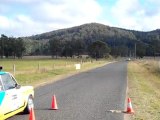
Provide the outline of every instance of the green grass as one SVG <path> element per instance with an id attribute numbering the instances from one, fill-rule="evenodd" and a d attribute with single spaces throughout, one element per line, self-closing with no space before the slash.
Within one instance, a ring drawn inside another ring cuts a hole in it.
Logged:
<path id="1" fill-rule="evenodd" d="M 16 67 L 16 70 L 15 75 L 14 75 L 18 82 L 19 83 L 22 85 L 32 85 L 36 86 L 44 82 L 48 82 L 56 80 L 62 77 L 62 76 L 64 77 L 70 74 L 74 74 L 78 72 L 80 72 L 94 68 L 101 66 L 107 63 L 107 60 L 102 60 L 90 62 L 92 61 L 90 60 L 82 59 L 84 60 L 78 59 L 23 59 L 19 60 L 9 59 L 1 59 L 0 61 L 0 65 L 2 65 L 5 71 L 12 72 L 10 73 L 14 74 L 13 69 L 13 65 L 17 66 Z M 75 70 L 75 65 L 77 63 L 82 63 L 81 70 Z"/>
<path id="2" fill-rule="evenodd" d="M 128 94 L 132 99 L 133 108 L 135 109 L 135 115 L 131 116 L 131 120 L 159 120 L 160 118 L 160 74 L 159 69 L 160 69 L 157 61 L 145 60 L 142 61 L 133 61 L 129 63 L 128 68 L 128 69 L 129 89 Z"/>

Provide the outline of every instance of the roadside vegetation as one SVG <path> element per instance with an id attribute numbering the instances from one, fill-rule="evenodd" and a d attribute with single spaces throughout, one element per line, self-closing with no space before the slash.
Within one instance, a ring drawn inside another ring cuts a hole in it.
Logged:
<path id="1" fill-rule="evenodd" d="M 76 73 L 91 69 L 101 66 L 107 63 L 108 61 L 104 59 L 103 59 L 96 61 L 92 59 L 17 59 L 1 59 L 0 61 L 0 65 L 3 66 L 4 70 L 12 73 L 20 84 L 25 85 L 32 85 L 36 86 L 43 83 L 54 81 L 72 74 L 76 74 Z M 76 70 L 75 65 L 76 64 L 81 64 L 81 68 L 80 70 Z"/>
<path id="2" fill-rule="evenodd" d="M 137 61 L 133 61 L 129 62 L 128 68 L 129 90 L 129 96 L 130 96 L 132 100 L 133 108 L 135 111 L 135 113 L 132 117 L 131 115 L 131 120 L 159 120 L 160 118 L 160 63 L 159 61 L 151 60 L 139 60 Z"/>

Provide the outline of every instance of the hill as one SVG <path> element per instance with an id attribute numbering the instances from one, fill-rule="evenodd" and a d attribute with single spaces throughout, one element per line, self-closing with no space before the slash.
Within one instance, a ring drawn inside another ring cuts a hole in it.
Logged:
<path id="1" fill-rule="evenodd" d="M 160 49 L 160 29 L 159 29 L 152 31 L 146 32 L 129 30 L 120 28 L 112 27 L 107 26 L 102 24 L 96 23 L 89 23 L 91 24 L 86 24 L 70 28 L 66 29 L 62 29 L 49 32 L 41 34 L 31 36 L 23 38 L 23 39 L 27 40 L 25 39 L 35 40 L 47 43 L 50 40 L 58 40 L 63 42 L 70 41 L 75 41 L 79 40 L 79 41 L 83 42 L 86 47 L 95 41 L 99 40 L 104 42 L 108 44 L 108 45 L 111 49 L 111 54 L 119 56 L 119 55 L 124 56 L 130 55 L 134 56 L 135 43 L 137 46 L 137 52 L 141 57 L 141 54 L 146 55 L 154 55 L 160 52 L 159 47 Z"/>
<path id="2" fill-rule="evenodd" d="M 69 40 L 79 38 L 88 39 L 92 38 L 90 39 L 94 40 L 100 37 L 103 38 L 108 38 L 121 36 L 125 38 L 135 38 L 134 34 L 131 31 L 123 29 L 112 27 L 107 26 L 102 24 L 94 23 L 90 23 L 92 24 L 86 24 L 79 26 L 74 27 L 66 29 L 62 29 L 49 32 L 37 35 L 34 35 L 27 38 L 29 38 L 33 40 L 46 40 L 51 39 L 57 37 L 55 38 L 60 38 L 64 40 Z"/>
<path id="3" fill-rule="evenodd" d="M 46 40 L 51 39 L 56 37 L 64 39 L 63 37 L 67 38 L 65 39 L 70 39 L 70 40 L 77 37 L 82 38 L 92 38 L 93 40 L 97 38 L 98 37 L 104 38 L 108 39 L 113 37 L 113 39 L 117 38 L 121 38 L 132 39 L 150 39 L 155 38 L 156 40 L 160 40 L 160 29 L 159 29 L 152 31 L 147 32 L 137 31 L 129 30 L 120 28 L 112 27 L 107 26 L 102 24 L 96 23 L 91 23 L 89 24 L 85 24 L 83 25 L 70 28 L 57 30 L 49 32 L 47 32 L 42 34 L 34 35 L 26 38 L 29 38 L 33 40 Z"/>

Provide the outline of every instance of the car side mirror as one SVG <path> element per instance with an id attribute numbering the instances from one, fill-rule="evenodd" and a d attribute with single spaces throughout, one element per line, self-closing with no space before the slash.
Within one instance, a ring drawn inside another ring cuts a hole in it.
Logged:
<path id="1" fill-rule="evenodd" d="M 21 85 L 17 84 L 15 84 L 16 89 L 20 89 L 21 87 Z"/>

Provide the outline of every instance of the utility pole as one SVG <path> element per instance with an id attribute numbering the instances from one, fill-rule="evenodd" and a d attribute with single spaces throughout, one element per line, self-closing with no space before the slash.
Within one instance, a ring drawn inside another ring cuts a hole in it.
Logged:
<path id="1" fill-rule="evenodd" d="M 137 47 L 135 42 L 135 60 L 136 58 L 136 48 L 137 50 L 136 46 Z"/>
<path id="2" fill-rule="evenodd" d="M 132 57 L 131 52 L 131 51 L 130 49 L 129 55 L 130 59 Z"/>

